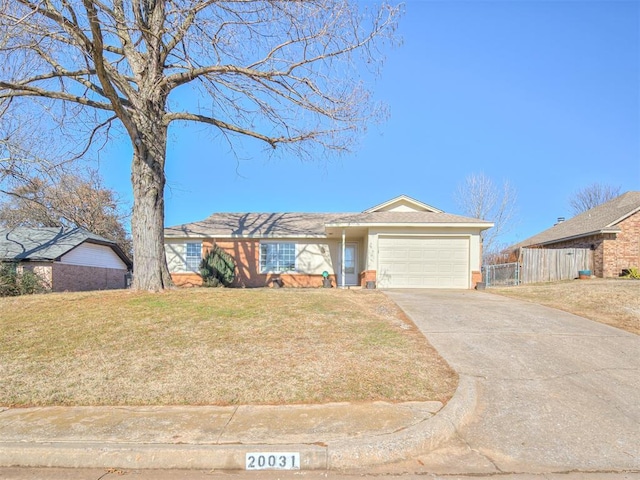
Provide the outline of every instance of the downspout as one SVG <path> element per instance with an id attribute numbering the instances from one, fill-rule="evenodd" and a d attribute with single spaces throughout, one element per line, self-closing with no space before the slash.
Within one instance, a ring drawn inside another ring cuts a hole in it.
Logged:
<path id="1" fill-rule="evenodd" d="M 344 227 L 342 230 L 342 246 L 341 269 L 341 287 L 345 289 L 345 266 L 346 244 L 346 230 Z"/>

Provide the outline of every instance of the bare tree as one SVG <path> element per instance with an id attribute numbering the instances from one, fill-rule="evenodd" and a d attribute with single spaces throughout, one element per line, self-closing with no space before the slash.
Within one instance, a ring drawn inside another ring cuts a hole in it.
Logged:
<path id="1" fill-rule="evenodd" d="M 0 0 L 0 102 L 4 101 L 4 111 L 22 115 L 38 114 L 56 121 L 61 132 L 84 133 L 85 149 L 116 122 L 122 127 L 133 149 L 131 178 L 134 198 L 132 229 L 135 264 L 134 289 L 159 290 L 171 285 L 163 244 L 165 167 L 168 127 L 175 122 L 197 122 L 209 125 L 231 142 L 249 137 L 273 148 L 281 146 L 298 155 L 312 155 L 330 151 L 343 152 L 351 148 L 368 121 L 384 113 L 372 103 L 369 93 L 362 85 L 361 67 L 379 68 L 379 49 L 387 39 L 392 41 L 400 8 L 387 5 L 363 10 L 355 0 L 233 0 L 224 2 L 215 0 Z"/>
<path id="2" fill-rule="evenodd" d="M 483 259 L 496 257 L 503 246 L 500 242 L 501 236 L 509 232 L 513 226 L 513 221 L 515 220 L 517 193 L 506 179 L 500 188 L 488 177 L 483 173 L 468 175 L 463 182 L 459 185 L 454 199 L 465 215 L 493 222 L 495 226 L 481 233 L 483 244 Z"/>
<path id="3" fill-rule="evenodd" d="M 597 183 L 593 183 L 575 192 L 569 201 L 570 206 L 574 215 L 577 215 L 588 210 L 615 198 L 620 195 L 621 186 L 615 187 L 608 185 Z"/>

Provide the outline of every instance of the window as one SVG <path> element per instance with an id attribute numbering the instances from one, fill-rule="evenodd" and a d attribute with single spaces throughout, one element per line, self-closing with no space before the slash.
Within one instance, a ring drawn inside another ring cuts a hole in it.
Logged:
<path id="1" fill-rule="evenodd" d="M 186 243 L 185 269 L 188 271 L 198 272 L 200 265 L 202 257 L 201 253 L 202 251 L 202 245 L 200 242 L 196 243 Z"/>
<path id="2" fill-rule="evenodd" d="M 281 272 L 294 271 L 296 266 L 296 247 L 295 243 L 264 243 L 260 245 L 260 269 L 262 273 L 273 272 L 277 273 Z"/>

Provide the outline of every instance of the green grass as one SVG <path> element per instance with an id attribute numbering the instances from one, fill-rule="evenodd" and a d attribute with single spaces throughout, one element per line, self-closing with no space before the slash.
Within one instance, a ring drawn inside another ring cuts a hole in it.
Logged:
<path id="1" fill-rule="evenodd" d="M 39 295 L 0 299 L 0 405 L 44 405 L 273 404 L 384 400 L 447 400 L 453 393 L 458 378 L 399 309 L 382 292 L 317 289 L 184 289 L 157 294 L 120 291 Z"/>

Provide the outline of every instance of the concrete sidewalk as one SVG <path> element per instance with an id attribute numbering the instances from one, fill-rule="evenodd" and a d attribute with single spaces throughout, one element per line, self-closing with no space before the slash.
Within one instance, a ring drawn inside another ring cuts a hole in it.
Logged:
<path id="1" fill-rule="evenodd" d="M 245 469 L 247 452 L 299 452 L 302 470 L 323 469 L 343 469 L 392 462 L 405 459 L 436 447 L 453 435 L 455 428 L 466 421 L 475 408 L 475 381 L 463 378 L 455 395 L 444 407 L 440 402 L 414 402 L 394 404 L 382 402 L 356 404 L 338 403 L 323 405 L 209 407 L 52 407 L 0 410 L 0 466 L 95 468 L 179 469 Z"/>

